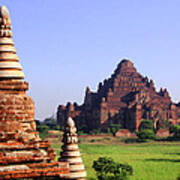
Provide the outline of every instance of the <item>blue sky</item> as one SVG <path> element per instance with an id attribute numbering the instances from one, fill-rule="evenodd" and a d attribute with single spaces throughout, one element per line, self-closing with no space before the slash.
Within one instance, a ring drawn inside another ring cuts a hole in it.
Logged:
<path id="1" fill-rule="evenodd" d="M 122 58 L 127 57 L 132 61 L 137 69 L 141 74 L 146 75 L 154 80 L 157 89 L 164 86 L 168 89 L 173 101 L 180 102 L 180 87 L 179 83 L 180 71 L 180 0 L 152 0 L 148 1 L 142 0 L 45 0 L 0 0 L 1 5 L 6 5 L 10 12 L 13 30 L 13 37 L 19 58 L 26 76 L 26 81 L 30 83 L 30 88 L 28 92 L 35 102 L 36 110 L 36 118 L 41 120 L 52 115 L 59 104 L 64 104 L 68 101 L 82 103 L 84 97 L 85 89 L 88 84 L 92 90 L 96 90 L 98 83 L 111 75 L 115 68 Z"/>

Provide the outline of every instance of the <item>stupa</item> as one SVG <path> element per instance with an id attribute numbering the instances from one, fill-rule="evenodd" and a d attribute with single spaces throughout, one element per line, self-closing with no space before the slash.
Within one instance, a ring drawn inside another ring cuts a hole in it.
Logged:
<path id="1" fill-rule="evenodd" d="M 70 167 L 70 174 L 68 177 L 68 179 L 79 180 L 85 179 L 86 175 L 86 173 L 82 160 L 81 155 L 79 151 L 78 144 L 78 138 L 77 136 L 75 124 L 72 118 L 70 117 L 69 117 L 66 123 L 64 133 L 62 143 L 63 141 L 62 151 L 60 154 L 61 157 L 60 157 L 59 161 L 62 162 L 68 162 Z"/>
<path id="2" fill-rule="evenodd" d="M 18 58 L 12 37 L 11 26 L 11 22 L 8 10 L 4 5 L 0 9 L 0 179 L 15 179 L 24 178 L 22 179 L 31 178 L 38 178 L 42 179 L 44 177 L 57 177 L 61 179 L 65 177 L 69 174 L 69 163 L 55 162 L 55 152 L 51 149 L 48 141 L 42 141 L 39 136 L 39 134 L 36 130 L 36 126 L 34 118 L 34 105 L 33 101 L 30 97 L 25 94 L 28 89 L 28 83 L 24 81 L 24 74 Z"/>

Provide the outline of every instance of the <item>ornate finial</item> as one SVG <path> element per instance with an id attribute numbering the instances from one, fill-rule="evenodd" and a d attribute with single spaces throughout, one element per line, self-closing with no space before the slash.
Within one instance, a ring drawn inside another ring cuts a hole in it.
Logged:
<path id="1" fill-rule="evenodd" d="M 74 143 L 78 143 L 77 132 L 76 134 L 77 128 L 76 130 L 75 124 L 72 118 L 70 117 L 69 117 L 65 126 L 65 130 L 63 138 L 63 142 L 67 144 Z"/>
<path id="2" fill-rule="evenodd" d="M 11 37 L 12 37 L 11 26 L 11 21 L 8 9 L 4 6 L 1 6 L 0 9 L 0 28 L 1 28 L 0 32 L 0 36 Z"/>
<path id="3" fill-rule="evenodd" d="M 72 118 L 70 116 L 67 121 L 67 126 L 68 126 L 72 128 L 73 127 L 75 127 L 75 124 Z"/>
<path id="4" fill-rule="evenodd" d="M 11 24 L 10 16 L 9 13 L 8 9 L 4 6 L 1 6 L 0 9 L 0 80 L 11 79 L 22 79 L 24 78 L 24 74 L 22 71 L 22 67 L 18 61 L 19 60 L 17 55 L 16 52 L 16 48 L 14 47 L 14 43 L 12 39 Z"/>

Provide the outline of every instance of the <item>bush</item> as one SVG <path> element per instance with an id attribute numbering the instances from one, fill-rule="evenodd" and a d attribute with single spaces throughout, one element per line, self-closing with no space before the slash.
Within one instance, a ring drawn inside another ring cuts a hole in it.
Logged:
<path id="1" fill-rule="evenodd" d="M 139 131 L 135 134 L 138 136 L 138 141 L 143 142 L 145 142 L 149 140 L 154 140 L 156 138 L 153 125 L 153 121 L 151 120 L 143 120 L 140 125 L 139 127 Z"/>
<path id="2" fill-rule="evenodd" d="M 119 124 L 111 124 L 109 128 L 111 133 L 113 134 L 114 137 L 116 133 L 121 127 L 121 125 Z"/>
<path id="3" fill-rule="evenodd" d="M 48 126 L 50 130 L 60 130 L 60 128 L 55 119 L 51 118 L 47 118 L 41 123 L 47 125 Z"/>
<path id="4" fill-rule="evenodd" d="M 40 134 L 40 138 L 44 139 L 47 135 L 48 134 L 48 130 L 50 130 L 48 126 L 44 124 L 39 124 L 41 125 L 37 125 L 37 130 L 38 130 Z"/>
<path id="5" fill-rule="evenodd" d="M 95 169 L 98 179 L 99 180 L 127 180 L 129 176 L 133 174 L 133 170 L 131 166 L 130 165 L 122 164 L 114 162 L 112 158 L 106 157 L 100 157 L 99 159 L 93 162 L 93 166 L 91 166 Z"/>
<path id="6" fill-rule="evenodd" d="M 173 134 L 173 138 L 179 140 L 180 140 L 180 125 L 176 124 L 177 125 L 174 125 L 169 128 L 169 132 Z"/>
<path id="7" fill-rule="evenodd" d="M 48 135 L 48 131 L 51 130 L 60 130 L 59 124 L 58 126 L 56 122 L 53 118 L 46 118 L 45 120 L 41 122 L 41 121 L 36 120 L 36 123 L 37 131 L 39 131 L 41 139 L 42 138 L 43 139 Z"/>
<path id="8" fill-rule="evenodd" d="M 140 125 L 139 127 L 139 131 L 147 129 L 149 129 L 153 130 L 154 128 L 153 121 L 151 120 L 143 120 Z"/>
<path id="9" fill-rule="evenodd" d="M 158 131 L 160 129 L 169 129 L 171 125 L 171 122 L 168 120 L 164 120 L 162 119 L 160 123 L 159 120 L 156 127 L 156 131 Z"/>
<path id="10" fill-rule="evenodd" d="M 146 130 L 142 130 L 136 133 L 139 139 L 138 140 L 142 142 L 145 142 L 149 140 L 154 140 L 156 137 L 154 131 L 150 129 L 144 129 Z"/>

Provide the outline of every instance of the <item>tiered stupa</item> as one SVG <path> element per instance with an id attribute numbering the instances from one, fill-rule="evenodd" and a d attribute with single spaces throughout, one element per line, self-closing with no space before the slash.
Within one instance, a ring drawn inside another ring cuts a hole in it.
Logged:
<path id="1" fill-rule="evenodd" d="M 47 177 L 58 177 L 59 179 L 63 178 L 69 174 L 69 167 L 68 163 L 62 163 L 54 161 L 55 155 L 54 151 L 50 147 L 49 141 L 43 141 L 39 138 L 39 134 L 36 130 L 36 126 L 34 118 L 34 104 L 31 98 L 25 94 L 28 89 L 28 83 L 24 81 L 24 74 L 21 66 L 18 59 L 12 38 L 11 26 L 11 22 L 7 8 L 3 5 L 0 9 L 0 179 L 38 178 Z"/>
<path id="2" fill-rule="evenodd" d="M 78 145 L 78 138 L 77 136 L 75 124 L 72 118 L 70 117 L 69 117 L 65 126 L 65 129 L 62 142 L 63 142 L 62 150 L 63 150 L 60 154 L 61 156 L 59 160 L 61 162 L 69 162 L 70 168 L 70 176 L 68 176 L 68 179 L 80 180 L 85 179 L 86 175 L 86 173 L 82 160 L 79 150 Z"/>
<path id="3" fill-rule="evenodd" d="M 0 79 L 24 79 L 24 74 L 22 71 L 22 67 L 18 61 L 18 57 L 16 53 L 16 48 L 15 50 L 13 39 L 12 41 L 11 22 L 10 17 L 7 8 L 4 6 L 1 7 L 0 16 L 0 39 Z"/>

